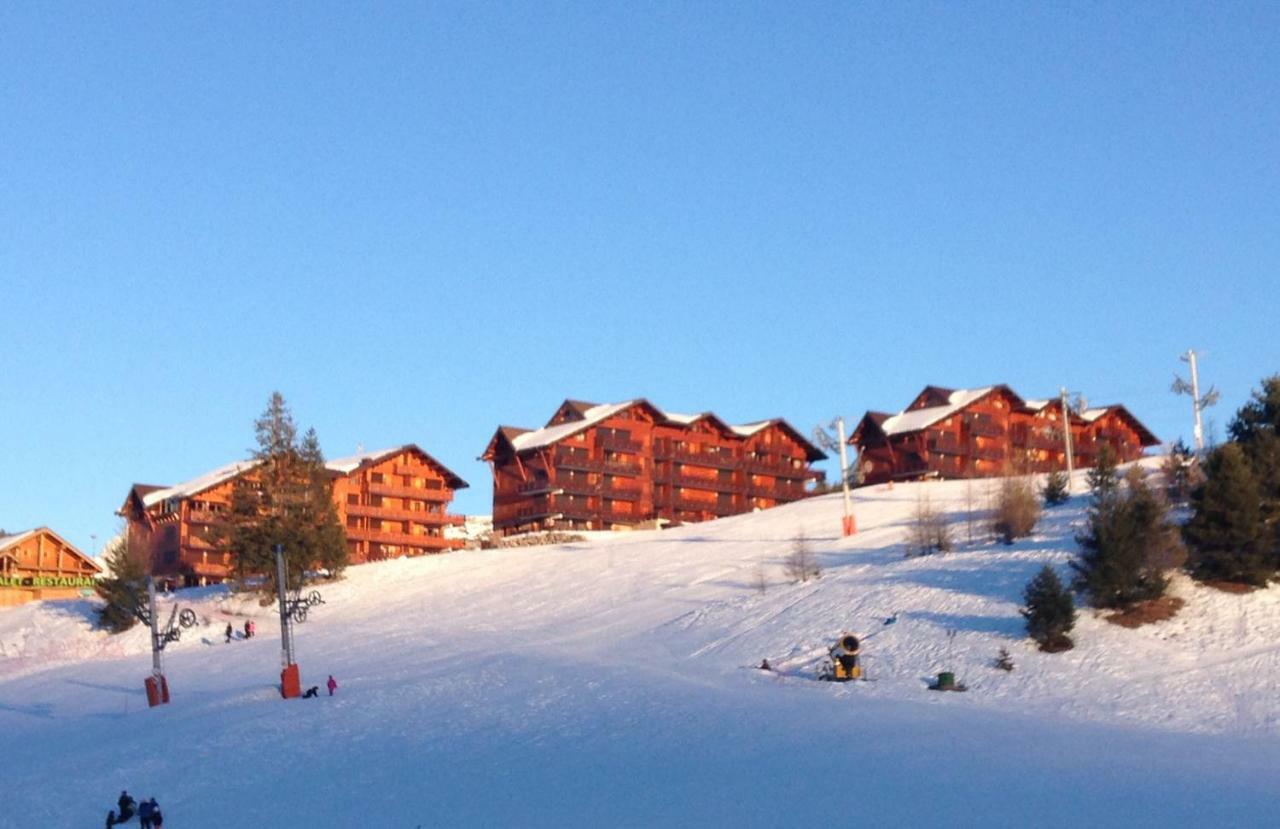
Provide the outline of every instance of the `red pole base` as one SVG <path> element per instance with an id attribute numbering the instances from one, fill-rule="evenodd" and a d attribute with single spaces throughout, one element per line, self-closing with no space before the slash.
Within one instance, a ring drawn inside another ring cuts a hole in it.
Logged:
<path id="1" fill-rule="evenodd" d="M 162 675 L 149 677 L 144 681 L 148 703 L 151 708 L 160 705 L 169 703 L 170 699 L 166 678 Z"/>
<path id="2" fill-rule="evenodd" d="M 857 531 L 855 518 L 852 514 L 848 516 L 844 516 L 842 520 L 842 531 L 844 536 L 847 537 L 854 535 Z"/>
<path id="3" fill-rule="evenodd" d="M 283 698 L 287 699 L 300 697 L 301 693 L 299 668 L 297 664 L 291 664 L 284 668 L 281 673 L 281 693 Z"/>

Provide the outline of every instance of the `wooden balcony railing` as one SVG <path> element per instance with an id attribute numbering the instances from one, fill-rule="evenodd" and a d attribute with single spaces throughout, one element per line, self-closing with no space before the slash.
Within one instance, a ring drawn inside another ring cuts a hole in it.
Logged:
<path id="1" fill-rule="evenodd" d="M 413 466 L 395 465 L 394 470 L 395 474 L 408 476 L 423 479 L 427 489 L 443 489 L 443 483 L 440 479 L 436 477 L 439 473 L 429 467 L 423 466 Z"/>
<path id="2" fill-rule="evenodd" d="M 347 528 L 347 538 L 354 540 L 360 540 L 383 544 L 429 548 L 441 548 L 450 546 L 450 540 L 439 536 L 386 532 L 364 528 Z"/>
<path id="3" fill-rule="evenodd" d="M 947 438 L 930 438 L 927 440 L 926 447 L 928 451 L 942 455 L 946 455 L 963 456 L 967 452 L 965 446 L 959 441 L 954 438 L 949 437 Z"/>
<path id="4" fill-rule="evenodd" d="M 452 491 L 448 489 L 431 489 L 414 487 L 385 483 L 370 483 L 367 488 L 370 493 L 420 500 L 440 502 L 445 502 L 452 499 Z"/>
<path id="5" fill-rule="evenodd" d="M 643 444 L 638 441 L 597 432 L 595 436 L 595 444 L 599 447 L 613 451 L 629 453 L 635 454 L 643 451 Z"/>
<path id="6" fill-rule="evenodd" d="M 1006 431 L 1004 426 L 985 416 L 966 415 L 964 421 L 970 434 L 988 437 L 1003 437 Z"/>
<path id="7" fill-rule="evenodd" d="M 436 524 L 451 523 L 449 519 L 453 517 L 448 515 L 442 510 L 438 512 L 407 510 L 360 504 L 347 504 L 346 509 L 347 514 L 353 516 L 361 516 L 391 520 L 404 520 L 427 524 Z"/>
<path id="8" fill-rule="evenodd" d="M 804 464 L 797 466 L 790 460 L 782 460 L 771 458 L 753 458 L 749 457 L 744 460 L 742 465 L 746 470 L 760 474 L 798 478 L 810 477 L 810 472 Z"/>
<path id="9" fill-rule="evenodd" d="M 673 448 L 666 449 L 661 457 L 683 463 L 733 470 L 740 468 L 741 460 L 729 453 L 700 451 L 684 448 Z"/>

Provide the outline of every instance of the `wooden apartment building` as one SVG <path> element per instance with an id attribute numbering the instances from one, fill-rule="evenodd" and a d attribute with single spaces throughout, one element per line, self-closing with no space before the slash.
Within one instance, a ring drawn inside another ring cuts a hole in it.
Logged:
<path id="1" fill-rule="evenodd" d="M 481 458 L 490 462 L 493 476 L 493 530 L 502 535 L 553 529 L 584 530 L 621 529 L 658 521 L 677 523 L 701 521 L 766 508 L 806 497 L 808 482 L 823 476 L 809 465 L 827 457 L 783 419 L 733 426 L 711 413 L 690 415 L 665 412 L 642 398 L 608 405 L 566 399 L 543 428 L 534 430 L 502 426 L 496 431 Z"/>
<path id="2" fill-rule="evenodd" d="M 40 528 L 14 534 L 0 534 L 0 606 L 12 606 L 35 600 L 76 598 L 93 594 L 96 578 L 102 570 L 94 561 L 47 527 Z"/>
<path id="3" fill-rule="evenodd" d="M 1024 400 L 1004 384 L 982 388 L 955 390 L 928 385 L 904 410 L 896 414 L 868 411 L 847 441 L 857 447 L 865 484 L 926 477 L 967 478 L 1066 470 L 1065 428 L 1070 433 L 1076 469 L 1094 465 L 1100 446 L 1109 445 L 1120 462 L 1141 458 L 1144 449 L 1160 441 L 1121 404 L 1064 413 L 1058 399 Z"/>
<path id="4" fill-rule="evenodd" d="M 455 491 L 469 485 L 414 444 L 327 461 L 334 501 L 345 529 L 351 563 L 441 552 L 461 547 L 463 541 L 446 537 L 445 528 L 463 523 L 463 517 L 447 513 Z M 222 513 L 230 509 L 237 478 L 255 475 L 256 461 L 242 461 L 221 467 L 185 483 L 170 487 L 134 484 L 118 513 L 127 519 L 131 545 L 146 552 L 152 573 L 178 585 L 197 585 L 221 582 L 233 572 L 233 554 L 217 544 L 215 528 Z"/>

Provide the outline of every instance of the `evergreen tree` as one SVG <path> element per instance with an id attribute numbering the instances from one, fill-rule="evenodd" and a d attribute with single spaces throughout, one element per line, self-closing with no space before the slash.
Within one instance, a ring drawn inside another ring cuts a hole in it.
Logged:
<path id="1" fill-rule="evenodd" d="M 315 431 L 310 429 L 299 442 L 291 413 L 279 392 L 274 392 L 264 413 L 254 422 L 258 447 L 252 455 L 257 464 L 253 472 L 237 479 L 230 510 L 220 527 L 220 534 L 236 557 L 236 574 L 242 585 L 253 576 L 263 576 L 262 589 L 270 595 L 276 591 L 276 571 L 274 548 L 278 543 L 284 547 L 288 585 L 300 588 L 310 567 L 323 567 L 335 576 L 348 561 L 346 537 L 332 499 L 328 473 Z"/>
<path id="2" fill-rule="evenodd" d="M 1263 380 L 1261 389 L 1254 391 L 1251 400 L 1238 411 L 1229 428 L 1232 438 L 1239 443 L 1252 469 L 1262 503 L 1263 519 L 1269 526 L 1280 522 L 1280 374 Z"/>
<path id="3" fill-rule="evenodd" d="M 1266 554 L 1269 539 L 1264 539 L 1258 485 L 1239 445 L 1229 442 L 1213 452 L 1206 463 L 1206 481 L 1192 495 L 1193 515 L 1182 532 L 1191 549 L 1190 568 L 1194 576 L 1202 580 L 1221 580 L 1261 586 L 1265 584 L 1275 567 Z"/>
<path id="4" fill-rule="evenodd" d="M 1252 443 L 1260 433 L 1268 432 L 1275 434 L 1280 431 L 1280 375 L 1274 375 L 1263 380 L 1261 389 L 1254 391 L 1251 400 L 1240 409 L 1229 426 L 1229 432 L 1233 441 L 1246 445 Z"/>
<path id="5" fill-rule="evenodd" d="M 1069 499 L 1068 484 L 1068 479 L 1065 472 L 1059 470 L 1049 473 L 1041 493 L 1045 506 L 1050 507 L 1064 503 Z"/>
<path id="6" fill-rule="evenodd" d="M 96 588 L 98 595 L 107 603 L 96 611 L 100 625 L 114 634 L 129 630 L 138 621 L 134 610 L 147 602 L 146 563 L 143 556 L 131 549 L 126 530 L 107 549 L 104 556 L 108 575 L 98 581 Z"/>
<path id="7" fill-rule="evenodd" d="M 1024 590 L 1024 607 L 1020 612 L 1026 620 L 1028 634 L 1037 642 L 1041 650 L 1055 652 L 1070 649 L 1073 645 L 1068 633 L 1073 629 L 1076 618 L 1076 613 L 1071 595 L 1065 588 L 1052 568 L 1045 565 Z"/>
<path id="8" fill-rule="evenodd" d="M 1162 547 L 1167 540 L 1167 511 L 1161 507 L 1139 475 L 1132 477 L 1123 490 L 1109 451 L 1099 452 L 1099 464 L 1089 475 L 1092 493 L 1085 531 L 1075 537 L 1081 548 L 1080 558 L 1071 565 L 1076 574 L 1073 586 L 1087 593 L 1094 607 L 1119 608 L 1162 595 L 1168 583 L 1161 571 L 1172 551 Z"/>
<path id="9" fill-rule="evenodd" d="M 1184 442 L 1180 439 L 1171 446 L 1162 465 L 1165 492 L 1168 498 L 1179 504 L 1186 504 L 1192 491 L 1204 479 L 1198 464 L 1198 458 Z"/>

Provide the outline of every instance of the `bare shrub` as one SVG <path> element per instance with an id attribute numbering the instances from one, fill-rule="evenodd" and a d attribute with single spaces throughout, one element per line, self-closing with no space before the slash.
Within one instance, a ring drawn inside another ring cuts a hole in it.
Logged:
<path id="1" fill-rule="evenodd" d="M 1029 536 L 1039 519 L 1041 512 L 1041 504 L 1040 499 L 1030 478 L 1007 478 L 1002 481 L 997 492 L 994 508 L 993 529 L 1003 543 L 1012 544 L 1015 539 Z"/>
<path id="2" fill-rule="evenodd" d="M 951 534 L 951 528 L 944 514 L 933 507 L 927 496 L 922 495 L 917 498 L 916 509 L 909 526 L 907 539 L 908 555 L 926 555 L 938 552 L 944 553 L 952 550 L 954 546 Z"/>
<path id="3" fill-rule="evenodd" d="M 821 569 L 808 545 L 805 535 L 801 532 L 796 535 L 793 541 L 792 550 L 784 562 L 784 573 L 789 580 L 797 582 L 806 582 L 811 579 L 817 579 L 821 577 Z"/>

